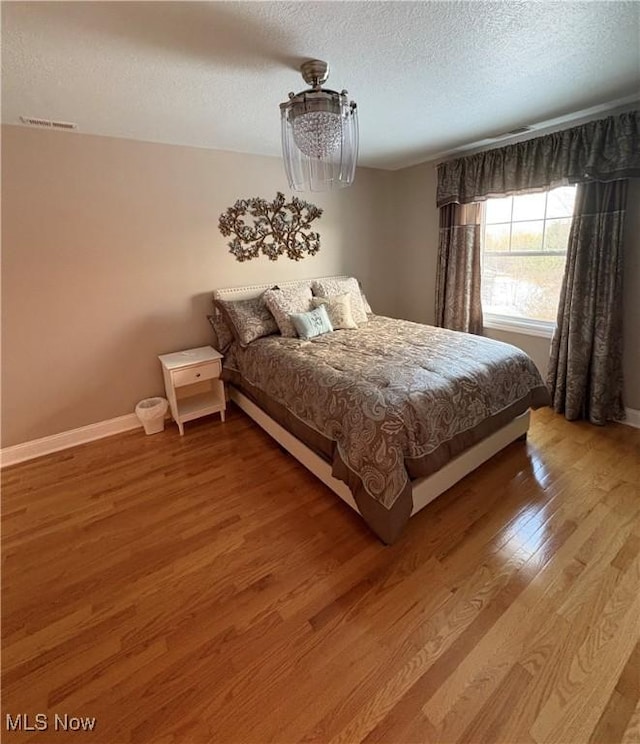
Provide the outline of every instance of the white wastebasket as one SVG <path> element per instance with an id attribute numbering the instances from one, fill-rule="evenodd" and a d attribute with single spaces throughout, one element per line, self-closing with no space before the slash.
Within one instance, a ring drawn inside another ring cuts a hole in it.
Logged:
<path id="1" fill-rule="evenodd" d="M 153 397 L 141 401 L 136 405 L 135 414 L 144 426 L 145 433 L 148 435 L 164 431 L 164 426 L 165 416 L 168 409 L 168 401 L 162 397 Z"/>

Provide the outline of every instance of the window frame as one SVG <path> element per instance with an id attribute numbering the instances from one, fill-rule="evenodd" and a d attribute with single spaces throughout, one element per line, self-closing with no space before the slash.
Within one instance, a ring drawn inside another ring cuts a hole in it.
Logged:
<path id="1" fill-rule="evenodd" d="M 530 318 L 494 313 L 483 309 L 483 326 L 488 329 L 506 332 L 512 332 L 552 339 L 557 323 L 553 321 L 548 321 Z M 487 201 L 483 201 L 482 205 L 481 218 L 481 272 L 484 273 L 485 238 L 485 231 L 487 226 L 486 217 L 486 211 Z M 515 256 L 566 255 L 566 251 L 509 251 L 509 254 Z M 546 234 L 547 223 L 555 219 L 566 219 L 566 217 L 546 219 L 548 194 L 554 189 L 549 189 L 540 193 L 545 193 L 545 210 L 543 220 L 534 220 L 543 222 L 542 243 L 543 247 Z M 513 217 L 514 204 L 513 199 L 519 194 L 511 194 L 511 218 L 509 222 L 491 224 L 509 224 L 509 239 L 511 243 L 514 222 Z M 515 220 L 519 222 L 524 220 Z"/>
<path id="2" fill-rule="evenodd" d="M 537 336 L 551 339 L 556 327 L 556 323 L 551 321 L 546 321 L 522 318 L 517 318 L 483 311 L 483 327 L 489 329 L 507 332 L 515 332 L 527 335 Z"/>

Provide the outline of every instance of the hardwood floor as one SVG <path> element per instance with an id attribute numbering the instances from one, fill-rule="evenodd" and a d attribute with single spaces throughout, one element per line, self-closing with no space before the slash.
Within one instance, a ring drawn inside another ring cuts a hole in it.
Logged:
<path id="1" fill-rule="evenodd" d="M 55 730 L 54 714 L 97 719 L 93 731 L 76 732 L 72 740 L 113 744 L 312 742 L 428 742 L 606 744 L 640 742 L 640 431 L 619 425 L 570 424 L 548 410 L 535 412 L 528 442 L 516 442 L 414 517 L 404 535 L 394 547 L 384 547 L 345 505 L 234 407 L 225 425 L 212 418 L 189 424 L 182 439 L 174 426 L 155 436 L 131 432 L 10 468 L 3 472 L 3 742 L 69 741 L 69 731 Z M 49 715 L 47 731 L 7 732 L 7 715 L 27 714 L 30 726 L 38 713 Z"/>

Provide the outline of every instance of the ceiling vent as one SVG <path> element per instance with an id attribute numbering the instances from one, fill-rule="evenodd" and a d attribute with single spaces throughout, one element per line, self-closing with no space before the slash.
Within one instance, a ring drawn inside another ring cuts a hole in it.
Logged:
<path id="1" fill-rule="evenodd" d="M 517 128 L 516 128 L 505 133 L 505 134 L 510 136 L 525 133 L 530 131 L 534 128 L 530 126 L 522 126 Z"/>
<path id="2" fill-rule="evenodd" d="M 51 129 L 70 130 L 75 130 L 79 127 L 76 123 L 51 120 L 47 119 L 31 117 L 20 116 L 20 121 L 25 125 Z"/>
<path id="3" fill-rule="evenodd" d="M 506 131 L 488 138 L 486 139 L 492 140 L 496 140 L 514 136 L 526 133 L 533 130 L 533 126 L 523 126 L 507 131 Z"/>

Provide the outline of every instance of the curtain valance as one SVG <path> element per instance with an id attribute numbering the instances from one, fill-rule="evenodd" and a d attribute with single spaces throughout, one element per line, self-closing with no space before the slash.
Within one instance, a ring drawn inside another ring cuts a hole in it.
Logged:
<path id="1" fill-rule="evenodd" d="M 566 184 L 593 181 L 611 181 L 632 177 L 640 177 L 640 113 L 634 110 L 569 129 L 442 163 L 438 167 L 437 206 L 441 207 L 453 203 L 463 204 L 516 193 L 540 191 Z"/>

